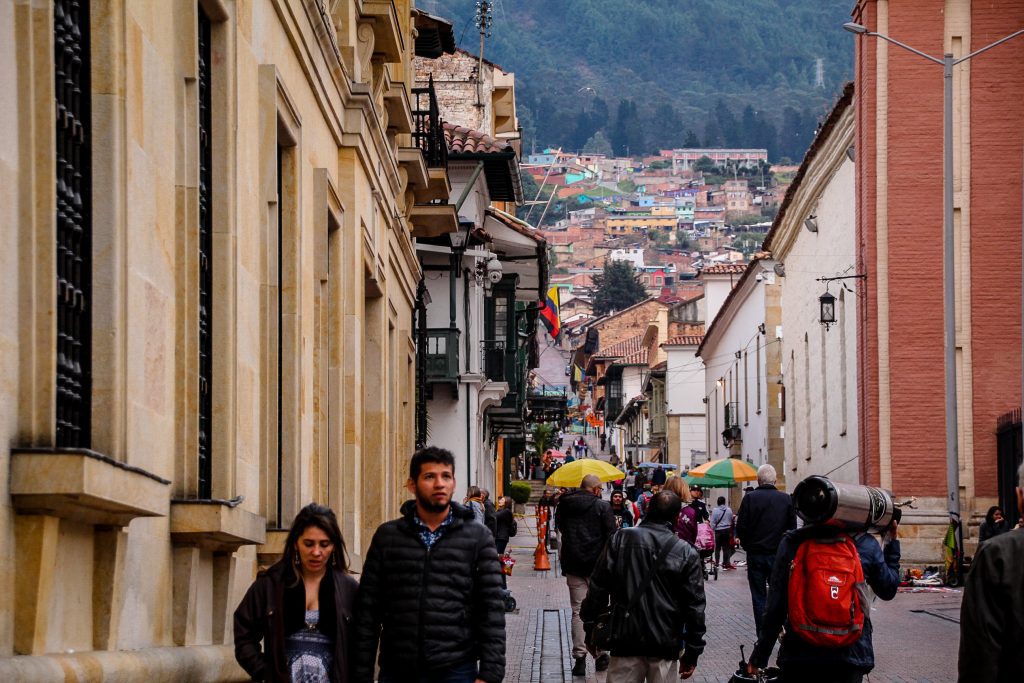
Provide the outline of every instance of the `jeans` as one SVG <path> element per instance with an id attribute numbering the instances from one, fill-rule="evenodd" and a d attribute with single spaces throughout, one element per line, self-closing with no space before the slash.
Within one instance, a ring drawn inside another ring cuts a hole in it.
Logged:
<path id="1" fill-rule="evenodd" d="M 478 671 L 476 661 L 471 661 L 453 666 L 449 669 L 418 677 L 408 677 L 392 676 L 382 669 L 378 678 L 379 683 L 474 683 L 477 679 Z"/>
<path id="2" fill-rule="evenodd" d="M 767 597 L 767 591 L 770 586 L 770 577 L 775 558 L 773 554 L 758 554 L 747 552 L 747 574 L 755 623 L 756 635 L 759 635 Z"/>
<path id="3" fill-rule="evenodd" d="M 723 565 L 729 565 L 731 560 L 732 552 L 732 538 L 731 529 L 715 530 L 715 557 L 716 563 L 721 556 Z"/>
<path id="4" fill-rule="evenodd" d="M 584 656 L 588 653 L 585 642 L 585 633 L 582 621 L 580 617 L 580 607 L 587 594 L 589 586 L 589 577 L 566 575 L 572 613 L 571 629 L 572 639 L 572 656 L 577 659 Z M 597 652 L 596 657 L 600 656 L 604 652 Z"/>
<path id="5" fill-rule="evenodd" d="M 652 657 L 623 657 L 613 656 L 606 676 L 605 683 L 673 683 L 678 680 L 678 660 L 668 660 Z"/>

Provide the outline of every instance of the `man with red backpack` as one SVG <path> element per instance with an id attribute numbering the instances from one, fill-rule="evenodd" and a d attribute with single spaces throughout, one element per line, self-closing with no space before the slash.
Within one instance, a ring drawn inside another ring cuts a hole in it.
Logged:
<path id="1" fill-rule="evenodd" d="M 781 540 L 772 570 L 771 588 L 756 645 L 750 659 L 748 671 L 765 668 L 781 629 L 786 626 L 777 662 L 787 683 L 859 683 L 874 667 L 870 598 L 868 587 L 880 598 L 890 601 L 896 595 L 899 582 L 900 543 L 896 538 L 897 522 L 893 522 L 883 533 L 884 547 L 869 533 L 848 533 L 828 525 L 811 525 L 787 532 Z"/>

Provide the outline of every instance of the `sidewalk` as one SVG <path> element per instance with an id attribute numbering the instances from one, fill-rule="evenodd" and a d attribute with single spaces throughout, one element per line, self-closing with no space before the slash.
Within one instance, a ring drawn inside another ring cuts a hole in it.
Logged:
<path id="1" fill-rule="evenodd" d="M 552 571 L 533 572 L 533 551 L 536 539 L 534 518 L 528 517 L 510 546 L 518 564 L 508 584 L 518 602 L 518 612 L 507 615 L 507 670 L 505 680 L 510 683 L 584 683 L 582 678 L 573 679 L 570 673 L 572 664 L 568 593 L 564 578 L 559 575 L 557 557 L 551 556 Z M 905 682 L 935 683 L 955 681 L 959 631 L 960 592 L 900 594 L 891 602 L 876 600 L 872 610 L 876 667 L 869 682 Z M 705 586 L 707 601 L 707 646 L 692 680 L 725 683 L 736 669 L 740 656 L 739 645 L 744 644 L 748 657 L 753 644 L 753 622 L 745 569 L 719 573 L 719 581 L 709 580 Z M 594 674 L 592 658 L 588 657 L 587 683 L 604 683 L 604 674 Z M 743 552 L 738 552 L 735 559 L 743 559 Z"/>

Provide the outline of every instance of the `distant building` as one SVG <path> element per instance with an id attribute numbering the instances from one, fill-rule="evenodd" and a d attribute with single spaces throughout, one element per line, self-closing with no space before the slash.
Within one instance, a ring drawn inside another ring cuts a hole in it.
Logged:
<path id="1" fill-rule="evenodd" d="M 690 171 L 695 162 L 704 157 L 711 159 L 717 167 L 727 162 L 737 162 L 744 167 L 754 167 L 763 162 L 767 162 L 767 149 L 693 148 L 672 150 L 671 157 L 673 164 L 673 170 Z"/>

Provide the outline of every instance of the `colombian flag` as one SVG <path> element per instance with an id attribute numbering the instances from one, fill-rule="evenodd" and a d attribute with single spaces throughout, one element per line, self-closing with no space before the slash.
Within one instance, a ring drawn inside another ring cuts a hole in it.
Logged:
<path id="1" fill-rule="evenodd" d="M 552 338 L 557 340 L 560 330 L 559 305 L 559 287 L 552 287 L 548 289 L 547 297 L 540 310 L 540 316 Z"/>

